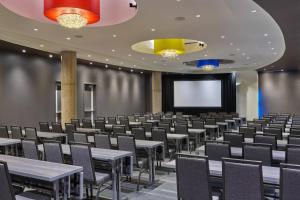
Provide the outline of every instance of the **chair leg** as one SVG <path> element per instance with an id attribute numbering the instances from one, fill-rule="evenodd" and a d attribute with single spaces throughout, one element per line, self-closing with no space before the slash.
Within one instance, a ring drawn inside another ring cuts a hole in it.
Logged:
<path id="1" fill-rule="evenodd" d="M 137 191 L 139 191 L 140 187 L 141 176 L 142 172 L 143 169 L 141 168 L 139 172 L 138 180 Z"/>
<path id="2" fill-rule="evenodd" d="M 88 186 L 87 184 L 86 189 L 86 197 L 88 198 L 89 197 Z"/>
<path id="3" fill-rule="evenodd" d="M 100 193 L 101 184 L 100 184 L 97 189 L 96 200 L 98 200 Z"/>
<path id="4" fill-rule="evenodd" d="M 90 191 L 91 199 L 93 199 L 93 186 L 94 185 L 90 184 Z"/>

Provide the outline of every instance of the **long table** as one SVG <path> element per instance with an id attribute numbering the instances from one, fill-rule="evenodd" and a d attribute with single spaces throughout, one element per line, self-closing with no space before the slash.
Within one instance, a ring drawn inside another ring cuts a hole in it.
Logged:
<path id="1" fill-rule="evenodd" d="M 18 153 L 17 145 L 21 143 L 21 140 L 16 139 L 4 138 L 0 138 L 0 147 L 4 147 L 5 149 L 5 154 L 8 154 L 8 147 L 11 146 L 13 147 L 14 145 L 15 147 L 16 156 L 18 154 L 17 151 Z"/>
<path id="2" fill-rule="evenodd" d="M 196 145 L 197 147 L 200 143 L 200 139 L 202 134 L 203 135 L 205 139 L 206 137 L 206 129 L 200 129 L 188 128 L 188 133 L 191 134 L 195 135 L 196 137 Z M 171 127 L 170 130 L 172 133 L 175 132 L 175 128 L 173 127 Z"/>
<path id="3" fill-rule="evenodd" d="M 121 181 L 120 179 L 122 171 L 122 160 L 129 157 L 131 161 L 130 164 L 130 168 L 131 172 L 133 170 L 132 161 L 132 152 L 115 150 L 105 149 L 95 148 L 91 148 L 92 157 L 96 160 L 102 161 L 106 161 L 110 163 L 112 167 L 112 186 L 113 186 L 112 190 L 113 194 L 113 200 L 119 200 L 121 197 Z M 70 146 L 66 144 L 62 144 L 62 148 L 63 154 L 67 155 L 71 155 L 70 148 Z M 38 147 L 39 151 L 44 152 L 44 150 L 43 145 L 38 145 Z"/>
<path id="4" fill-rule="evenodd" d="M 37 131 L 37 137 L 39 138 L 48 139 L 63 138 L 63 136 L 66 140 L 67 143 L 68 141 L 68 135 L 64 133 L 47 132 L 45 132 Z M 25 130 L 22 130 L 22 133 L 24 137 L 25 135 Z M 8 132 L 11 136 L 11 131 L 9 131 Z"/>
<path id="5" fill-rule="evenodd" d="M 83 168 L 78 166 L 69 165 L 63 164 L 59 164 L 55 163 L 29 159 L 19 157 L 15 157 L 6 155 L 0 155 L 0 160 L 6 162 L 7 162 L 9 173 L 15 175 L 33 179 L 45 181 L 53 184 L 53 189 L 55 196 L 55 200 L 59 200 L 59 193 L 60 189 L 59 184 L 62 179 L 64 183 L 64 187 L 63 194 L 65 200 L 66 200 L 70 191 L 68 193 L 67 188 L 70 189 L 69 180 L 70 180 L 70 176 L 75 174 L 79 174 L 80 178 L 79 194 L 79 198 L 83 200 Z"/>
<path id="6" fill-rule="evenodd" d="M 280 181 L 280 168 L 278 167 L 263 166 L 262 169 L 263 178 L 263 182 L 267 184 L 278 185 L 279 185 Z M 222 175 L 222 163 L 221 161 L 209 160 L 209 171 L 211 176 L 220 177 L 221 179 Z M 166 166 L 172 168 L 176 168 L 176 161 L 174 160 L 167 163 L 166 162 Z"/>

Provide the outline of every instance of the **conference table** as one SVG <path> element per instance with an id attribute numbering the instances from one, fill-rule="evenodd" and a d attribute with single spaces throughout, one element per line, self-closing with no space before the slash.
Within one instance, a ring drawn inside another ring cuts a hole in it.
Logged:
<path id="1" fill-rule="evenodd" d="M 8 154 L 8 147 L 11 146 L 11 147 L 15 146 L 15 151 L 17 156 L 18 154 L 18 152 L 17 145 L 21 143 L 21 140 L 17 139 L 4 138 L 0 138 L 0 147 L 4 147 L 5 149 L 5 154 Z"/>
<path id="2" fill-rule="evenodd" d="M 262 169 L 263 181 L 265 184 L 278 185 L 280 184 L 280 168 L 278 167 L 263 166 Z M 211 176 L 218 177 L 222 178 L 222 161 L 209 160 L 209 171 Z M 166 162 L 166 167 L 169 167 L 175 169 L 176 167 L 176 161 L 174 160 L 167 163 Z"/>
<path id="3" fill-rule="evenodd" d="M 37 131 L 37 136 L 38 138 L 47 139 L 52 139 L 63 138 L 63 136 L 66 140 L 66 144 L 68 141 L 68 135 L 64 133 L 47 132 L 45 132 Z M 26 130 L 22 130 L 23 137 L 24 136 L 26 136 L 25 131 Z M 8 132 L 11 136 L 11 131 L 9 131 Z"/>
<path id="4" fill-rule="evenodd" d="M 196 139 L 196 145 L 197 147 L 200 143 L 200 139 L 202 134 L 203 135 L 205 139 L 206 137 L 206 129 L 202 129 L 188 128 L 188 133 L 194 135 L 195 135 Z M 173 133 L 175 132 L 175 128 L 174 127 L 170 127 L 170 131 Z"/>
<path id="5" fill-rule="evenodd" d="M 273 160 L 282 162 L 285 161 L 286 156 L 286 152 L 284 151 L 276 150 L 272 150 L 272 156 Z M 240 147 L 231 147 L 231 156 L 236 157 L 242 158 L 243 156 L 243 149 Z M 195 150 L 197 151 L 195 153 L 199 155 L 203 155 L 205 151 L 205 147 L 204 145 L 202 146 Z"/>
<path id="6" fill-rule="evenodd" d="M 70 185 L 70 176 L 78 174 L 80 178 L 79 189 L 78 187 L 79 193 L 79 199 L 83 199 L 83 168 L 78 166 L 62 164 L 55 163 L 38 160 L 34 160 L 25 158 L 11 156 L 5 155 L 0 155 L 0 160 L 6 162 L 8 166 L 9 173 L 15 175 L 23 177 L 47 182 L 53 184 L 54 198 L 56 200 L 60 199 L 59 195 L 60 189 L 60 183 L 62 182 L 64 183 L 63 192 L 63 199 L 66 200 L 69 198 L 71 186 Z"/>
<path id="7" fill-rule="evenodd" d="M 132 152 L 126 151 L 115 150 L 96 148 L 91 148 L 92 158 L 99 161 L 105 161 L 109 162 L 112 168 L 112 186 L 113 200 L 117 200 L 121 199 L 121 176 L 122 172 L 123 160 L 129 158 L 130 160 L 130 164 L 128 165 L 130 172 L 130 174 L 132 174 L 133 168 L 133 160 L 132 156 L 133 156 Z M 62 144 L 62 151 L 64 155 L 71 155 L 70 146 L 66 144 Z M 38 145 L 38 147 L 39 151 L 44 152 L 44 148 L 43 145 Z"/>

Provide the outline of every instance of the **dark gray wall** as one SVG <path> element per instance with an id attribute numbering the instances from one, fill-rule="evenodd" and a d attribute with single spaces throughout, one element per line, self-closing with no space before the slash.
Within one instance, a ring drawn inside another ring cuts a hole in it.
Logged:
<path id="1" fill-rule="evenodd" d="M 300 73 L 295 71 L 287 72 L 259 73 L 259 105 L 260 115 L 271 112 L 284 113 L 300 113 Z"/>
<path id="2" fill-rule="evenodd" d="M 0 50 L 0 124 L 10 125 L 33 126 L 37 127 L 39 121 L 55 121 L 55 83 L 60 80 L 60 61 L 50 58 Z M 96 115 L 103 116 L 113 116 L 117 114 L 129 114 L 137 112 L 146 112 L 149 108 L 149 101 L 148 96 L 151 91 L 149 88 L 149 75 L 145 74 L 133 73 L 116 70 L 103 69 L 103 67 L 78 64 L 78 117 L 82 119 L 84 115 L 83 106 L 83 91 L 85 83 L 89 83 L 96 84 Z"/>

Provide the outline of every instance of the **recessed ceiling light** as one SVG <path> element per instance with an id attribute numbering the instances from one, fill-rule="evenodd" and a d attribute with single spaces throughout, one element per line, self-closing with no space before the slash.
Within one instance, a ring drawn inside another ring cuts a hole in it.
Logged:
<path id="1" fill-rule="evenodd" d="M 26 50 L 24 49 L 23 48 L 22 53 L 26 53 Z"/>
<path id="2" fill-rule="evenodd" d="M 52 58 L 54 56 L 51 54 L 49 54 L 49 57 Z"/>
<path id="3" fill-rule="evenodd" d="M 266 37 L 269 35 L 266 33 L 263 35 Z"/>
<path id="4" fill-rule="evenodd" d="M 119 70 L 122 70 L 121 66 L 120 68 L 119 66 Z"/>
<path id="5" fill-rule="evenodd" d="M 270 41 L 268 41 L 268 44 L 272 44 L 272 42 Z"/>
<path id="6" fill-rule="evenodd" d="M 231 41 L 230 46 L 233 46 L 233 43 Z"/>
<path id="7" fill-rule="evenodd" d="M 117 51 L 114 49 L 112 49 L 113 54 L 115 52 Z"/>
<path id="8" fill-rule="evenodd" d="M 180 2 L 182 0 L 177 0 L 175 1 Z"/>
<path id="9" fill-rule="evenodd" d="M 35 31 L 38 31 L 38 29 L 36 28 L 32 29 Z"/>
<path id="10" fill-rule="evenodd" d="M 107 58 L 104 60 L 107 62 L 110 60 Z"/>
<path id="11" fill-rule="evenodd" d="M 113 34 L 113 37 L 116 38 L 118 36 L 115 34 Z"/>
<path id="12" fill-rule="evenodd" d="M 240 51 L 239 47 L 238 49 L 237 47 L 236 51 Z"/>
<path id="13" fill-rule="evenodd" d="M 257 12 L 257 10 L 253 10 L 250 12 L 255 13 Z"/>
<path id="14" fill-rule="evenodd" d="M 140 73 L 143 74 L 142 70 Z"/>
<path id="15" fill-rule="evenodd" d="M 282 73 L 284 70 L 285 69 L 281 69 Z"/>
<path id="16" fill-rule="evenodd" d="M 205 54 L 204 57 L 207 57 L 209 55 Z"/>
<path id="17" fill-rule="evenodd" d="M 271 50 L 274 50 L 274 48 L 271 48 Z"/>
<path id="18" fill-rule="evenodd" d="M 105 68 L 108 68 L 108 65 L 106 63 Z"/>
<path id="19" fill-rule="evenodd" d="M 71 38 L 69 37 L 67 37 L 66 40 L 71 40 Z"/>
<path id="20" fill-rule="evenodd" d="M 88 63 L 91 65 L 93 65 L 93 62 Z"/>
<path id="21" fill-rule="evenodd" d="M 225 39 L 225 36 L 223 35 L 222 34 L 221 39 Z"/>
<path id="22" fill-rule="evenodd" d="M 242 53 L 242 56 L 245 56 L 246 54 L 247 53 Z"/>
<path id="23" fill-rule="evenodd" d="M 43 48 L 44 46 L 44 44 L 40 44 L 40 47 Z"/>
<path id="24" fill-rule="evenodd" d="M 134 72 L 134 70 L 132 69 L 129 71 Z"/>
<path id="25" fill-rule="evenodd" d="M 134 65 L 133 63 L 133 67 L 136 67 L 135 63 Z"/>
<path id="26" fill-rule="evenodd" d="M 251 58 L 248 56 L 245 58 L 248 60 Z"/>
<path id="27" fill-rule="evenodd" d="M 157 30 L 154 28 L 152 28 L 151 31 L 154 32 Z"/>
<path id="28" fill-rule="evenodd" d="M 197 13 L 196 18 L 200 18 L 201 16 L 202 15 L 198 14 Z"/>
<path id="29" fill-rule="evenodd" d="M 89 59 L 91 56 L 92 55 L 88 55 Z"/>
<path id="30" fill-rule="evenodd" d="M 130 57 L 133 55 L 129 54 L 127 55 Z"/>

